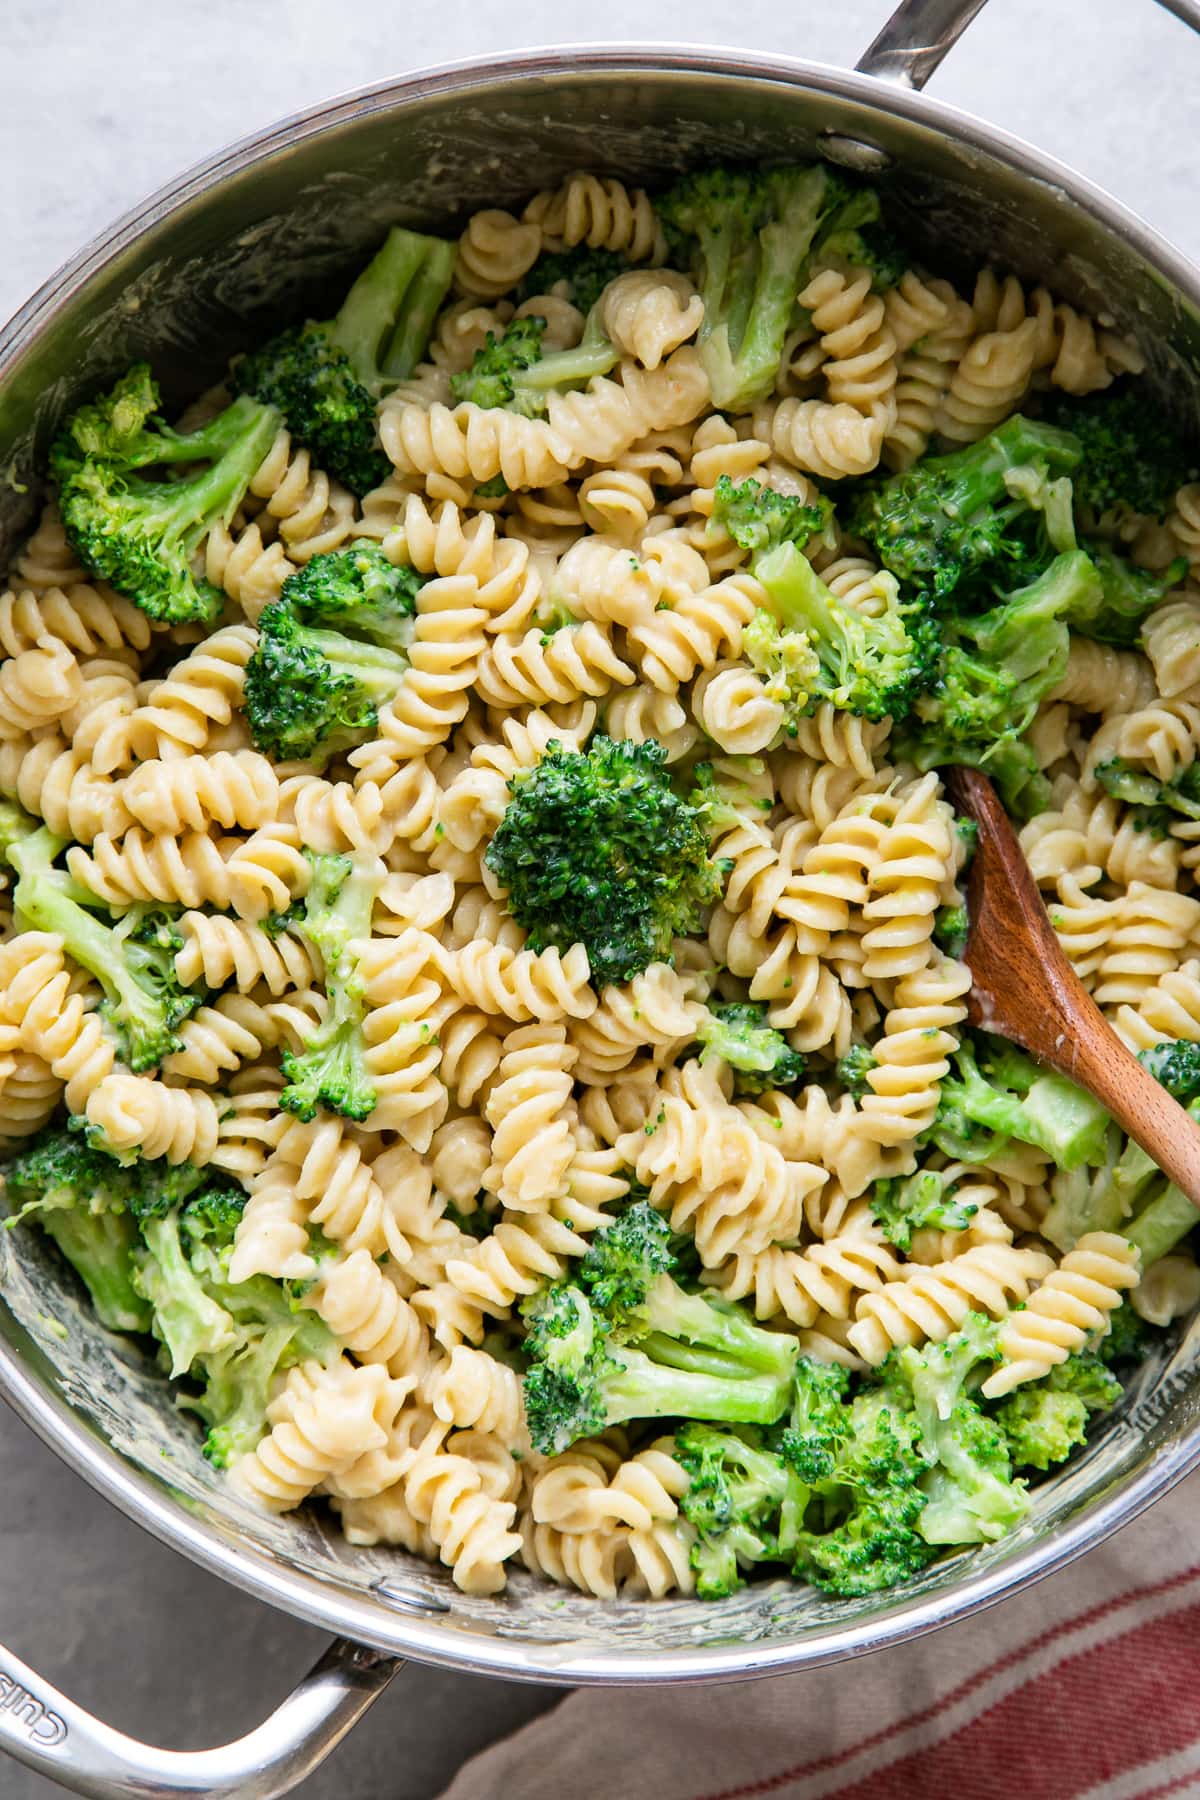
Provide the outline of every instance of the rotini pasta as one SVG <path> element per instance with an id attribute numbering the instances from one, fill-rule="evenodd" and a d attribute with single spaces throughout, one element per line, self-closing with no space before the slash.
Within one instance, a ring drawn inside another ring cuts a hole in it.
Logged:
<path id="1" fill-rule="evenodd" d="M 971 978 L 961 955 L 970 835 L 935 771 L 961 753 L 995 775 L 1067 956 L 1116 1031 L 1135 1052 L 1200 1043 L 1200 482 L 1157 494 L 1149 462 L 1123 497 L 1088 441 L 1073 473 L 1010 455 L 1022 425 L 970 457 L 1006 483 L 995 510 L 922 512 L 923 458 L 977 444 L 1018 411 L 1059 426 L 1132 393 L 1142 350 L 1050 290 L 986 268 L 965 297 L 932 267 L 890 268 L 845 221 L 842 189 L 803 253 L 777 227 L 766 261 L 796 249 L 781 318 L 721 318 L 721 272 L 684 229 L 708 179 L 664 205 L 613 177 L 576 173 L 530 200 L 477 210 L 413 280 L 414 310 L 358 397 L 335 358 L 321 365 L 364 455 L 354 494 L 325 470 L 347 464 L 254 398 L 254 353 L 186 410 L 179 434 L 254 415 L 237 503 L 194 521 L 174 606 L 159 605 L 148 546 L 117 591 L 81 519 L 71 468 L 0 588 L 0 1149 L 11 1222 L 38 1222 L 90 1286 L 79 1244 L 101 1234 L 126 1290 L 104 1321 L 153 1328 L 244 1502 L 280 1513 L 320 1496 L 352 1544 L 439 1560 L 466 1594 L 498 1594 L 512 1563 L 597 1599 L 707 1595 L 847 1524 L 874 1466 L 835 1467 L 881 1394 L 898 1410 L 913 1369 L 986 1314 L 997 1353 L 958 1401 L 1012 1432 L 1010 1395 L 1099 1343 L 1121 1303 L 1161 1330 L 1200 1307 L 1200 1271 L 1186 1243 L 1143 1259 L 1141 1217 L 1168 1189 L 1103 1117 L 1056 1164 L 1035 1071 L 966 1025 Z M 811 1502 L 776 1433 L 802 1422 L 808 1381 L 847 1414 Z M 795 178 L 814 195 L 828 177 L 813 168 L 727 191 L 746 232 Z M 743 1458 L 780 1482 L 728 1530 L 719 1508 Z M 1017 650 L 996 648 L 1040 581 L 1055 599 Z M 720 1421 L 680 1417 L 678 1381 L 713 1410 Z M 914 1503 L 938 1492 L 919 1464 Z"/>

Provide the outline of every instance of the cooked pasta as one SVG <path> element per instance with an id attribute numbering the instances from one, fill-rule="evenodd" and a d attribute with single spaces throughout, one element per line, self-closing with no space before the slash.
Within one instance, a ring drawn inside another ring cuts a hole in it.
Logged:
<path id="1" fill-rule="evenodd" d="M 957 1403 L 1014 1451 L 1069 1381 L 1079 1356 L 1125 1354 L 1127 1312 L 1164 1331 L 1200 1306 L 1200 1276 L 1165 1182 L 1092 1106 L 968 1021 L 971 976 L 961 957 L 969 838 L 936 770 L 965 759 L 994 774 L 1067 955 L 1117 1033 L 1154 1068 L 1185 1066 L 1200 1038 L 1200 485 L 1082 494 L 1090 464 L 1053 478 L 1040 450 L 997 457 L 1004 490 L 964 521 L 951 506 L 895 531 L 871 509 L 922 490 L 927 458 L 975 445 L 1018 413 L 1069 427 L 1077 397 L 1130 394 L 1142 350 L 1063 298 L 988 268 L 962 294 L 930 264 L 877 262 L 866 236 L 821 222 L 802 250 L 778 232 L 769 261 L 796 254 L 774 326 L 721 315 L 720 280 L 687 240 L 709 179 L 662 202 L 614 177 L 577 173 L 547 191 L 475 212 L 412 286 L 420 320 L 392 341 L 366 411 L 361 480 L 253 396 L 251 356 L 183 415 L 181 433 L 221 420 L 234 388 L 259 430 L 234 492 L 192 529 L 185 558 L 124 561 L 82 523 L 70 460 L 0 599 L 0 1119 L 6 1206 L 52 1234 L 114 1329 L 152 1329 L 247 1506 L 330 1506 L 348 1543 L 439 1560 L 467 1594 L 498 1594 L 513 1563 L 597 1599 L 719 1598 L 761 1563 L 849 1592 L 808 1544 L 861 1530 L 856 1491 L 877 1479 L 879 1442 L 809 1502 L 789 1456 L 832 1468 L 918 1370 L 978 1362 Z M 748 1458 L 780 1485 L 732 1528 L 721 1497 Z M 915 1508 L 936 1504 L 938 1444 L 913 1403 Z M 1055 598 L 1014 650 L 1003 631 L 1040 581 Z M 762 194 L 817 191 L 823 174 L 777 171 Z M 800 1442 L 828 1406 L 842 1409 L 827 1444 Z M 904 1526 L 913 1573 L 941 1550 Z M 97 1282 L 98 1241 L 120 1277 Z M 1030 1466 L 1014 1463 L 1015 1519 Z"/>

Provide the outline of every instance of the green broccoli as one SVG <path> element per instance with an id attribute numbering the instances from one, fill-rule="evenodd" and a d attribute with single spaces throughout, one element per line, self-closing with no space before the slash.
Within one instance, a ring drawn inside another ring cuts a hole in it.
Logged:
<path id="1" fill-rule="evenodd" d="M 5 1222 L 10 1229 L 26 1219 L 35 1219 L 59 1247 L 88 1290 L 99 1318 L 109 1329 L 132 1332 L 149 1331 L 151 1310 L 135 1285 L 133 1257 L 140 1239 L 130 1205 L 137 1179 L 134 1171 L 89 1145 L 82 1134 L 51 1127 L 29 1143 L 4 1169 L 4 1187 L 13 1211 Z"/>
<path id="2" fill-rule="evenodd" d="M 766 1004 L 746 1003 L 727 1003 L 709 1007 L 697 1034 L 702 1045 L 701 1063 L 713 1058 L 721 1058 L 734 1073 L 734 1091 L 739 1096 L 755 1096 L 769 1089 L 794 1086 L 801 1078 L 806 1066 L 804 1055 L 791 1048 L 783 1034 L 768 1025 Z"/>
<path id="3" fill-rule="evenodd" d="M 696 1590 L 700 1599 L 720 1599 L 741 1586 L 741 1572 L 763 1562 L 788 1561 L 808 1498 L 808 1491 L 798 1474 L 783 1458 L 764 1446 L 763 1434 L 752 1427 L 722 1427 L 689 1421 L 674 1434 L 674 1456 L 690 1478 L 679 1508 L 698 1534 L 689 1556 L 697 1577 Z"/>
<path id="4" fill-rule="evenodd" d="M 714 491 L 712 514 L 707 530 L 710 537 L 723 531 L 739 546 L 758 555 L 790 542 L 801 549 L 814 538 L 828 534 L 834 510 L 826 497 L 812 504 L 749 479 L 736 483 L 724 473 L 718 477 Z"/>
<path id="5" fill-rule="evenodd" d="M 871 1070 L 877 1067 L 877 1061 L 869 1046 L 855 1042 L 836 1063 L 836 1075 L 845 1091 L 857 1100 L 872 1091 L 867 1078 Z"/>
<path id="6" fill-rule="evenodd" d="M 920 1429 L 910 1404 L 897 1405 L 881 1387 L 865 1386 L 845 1407 L 840 1433 L 825 1440 L 831 1451 L 829 1471 L 814 1484 L 815 1494 L 805 1528 L 797 1534 L 793 1554 L 793 1571 L 825 1591 L 844 1597 L 863 1595 L 898 1584 L 925 1568 L 936 1553 L 919 1532 L 927 1500 L 919 1484 L 929 1468 L 922 1447 Z M 806 1456 L 799 1472 L 809 1466 Z"/>
<path id="7" fill-rule="evenodd" d="M 1120 1400 L 1123 1390 L 1120 1382 L 1109 1371 L 1099 1357 L 1082 1351 L 1053 1368 L 1048 1375 L 1013 1391 L 995 1406 L 994 1418 L 1004 1434 L 1012 1465 L 1045 1471 L 1068 1458 L 1074 1449 L 1084 1442 L 1091 1413 L 1111 1410 Z"/>
<path id="8" fill-rule="evenodd" d="M 406 563 L 393 563 L 379 544 L 364 540 L 345 549 L 317 554 L 284 581 L 280 595 L 302 624 L 343 631 L 397 652 L 406 652 L 411 642 L 418 595 L 427 578 Z"/>
<path id="9" fill-rule="evenodd" d="M 715 407 L 730 412 L 744 411 L 771 393 L 805 267 L 820 229 L 846 200 L 847 191 L 840 179 L 819 165 L 758 171 L 720 167 L 687 175 L 657 202 L 675 264 L 691 270 L 706 308 L 699 336 L 700 357 L 708 374 Z"/>
<path id="10" fill-rule="evenodd" d="M 528 932 L 530 948 L 567 950 L 577 942 L 585 945 L 594 986 L 626 981 L 656 959 L 669 958 L 673 939 L 698 928 L 702 910 L 719 896 L 720 872 L 710 859 L 701 811 L 677 793 L 665 769 L 666 751 L 656 741 L 615 743 L 600 735 L 585 752 L 567 751 L 555 740 L 533 770 L 517 774 L 509 784 L 512 798 L 485 855 L 486 864 L 507 891 L 509 911 Z"/>
<path id="11" fill-rule="evenodd" d="M 1068 618 L 1100 590 L 1099 577 L 1089 557 L 1078 551 L 1058 556 L 1039 578 L 980 615 L 960 615 L 944 622 L 946 638 L 931 691 L 918 697 L 914 716 L 903 735 L 900 753 L 924 770 L 950 763 L 984 768 L 997 781 L 1007 809 L 1025 817 L 1043 802 L 1046 784 L 1033 751 L 1021 740 L 1045 696 L 1064 676 L 1069 650 Z"/>
<path id="12" fill-rule="evenodd" d="M 970 923 L 968 908 L 964 902 L 954 906 L 941 908 L 935 916 L 933 935 L 934 943 L 950 957 L 961 958 L 966 948 L 969 937 Z"/>
<path id="13" fill-rule="evenodd" d="M 979 1363 L 998 1361 L 998 1330 L 993 1321 L 979 1313 L 969 1313 L 959 1331 L 942 1344 L 932 1344 L 919 1351 L 908 1347 L 893 1353 L 884 1379 L 894 1394 L 903 1385 L 910 1389 L 923 1452 L 932 1466 L 920 1483 L 927 1500 L 917 1529 L 929 1545 L 959 1545 L 993 1541 L 1017 1526 L 1029 1508 L 1024 1482 L 1014 1480 L 1004 1431 L 970 1397 L 967 1386 Z"/>
<path id="14" fill-rule="evenodd" d="M 1107 794 L 1134 807 L 1153 809 L 1150 816 L 1169 826 L 1172 813 L 1191 819 L 1200 819 L 1200 761 L 1194 761 L 1167 781 L 1160 781 L 1143 767 L 1121 758 L 1110 758 L 1097 764 L 1093 773 Z"/>
<path id="15" fill-rule="evenodd" d="M 873 292 L 883 292 L 895 286 L 912 263 L 912 257 L 881 222 L 882 206 L 878 195 L 872 188 L 855 191 L 846 203 L 832 217 L 819 239 L 820 262 L 824 265 L 841 265 L 871 273 Z"/>
<path id="16" fill-rule="evenodd" d="M 304 1120 L 311 1120 L 320 1106 L 361 1122 L 376 1106 L 376 1092 L 366 1067 L 363 1031 L 365 985 L 359 960 L 371 934 L 371 914 L 384 870 L 375 857 L 306 852 L 312 871 L 299 930 L 321 954 L 330 1013 L 303 1052 L 284 1051 L 283 1071 L 289 1082 L 280 1095 L 280 1105 Z"/>
<path id="17" fill-rule="evenodd" d="M 1041 1147 L 1064 1171 L 1104 1162 L 1109 1116 L 1097 1100 L 1061 1075 L 1044 1071 L 1034 1060 L 1000 1039 L 980 1039 L 980 1056 L 969 1038 L 965 1038 L 953 1056 L 954 1073 L 942 1082 L 938 1113 L 930 1134 L 947 1155 L 971 1160 L 974 1152 L 987 1149 L 980 1139 L 980 1130 L 1001 1140 L 1011 1137 Z"/>
<path id="18" fill-rule="evenodd" d="M 214 524 L 230 524 L 281 423 L 278 411 L 243 396 L 198 430 L 181 435 L 158 420 L 159 391 L 146 364 L 130 369 L 108 394 L 74 412 L 56 438 L 49 455 L 50 472 L 57 484 L 64 531 L 86 568 L 128 596 L 152 618 L 163 623 L 212 622 L 223 603 L 220 590 L 191 571 L 194 555 Z M 140 471 L 157 468 L 168 473 L 166 479 L 148 480 Z M 191 465 L 190 473 L 170 478 L 175 465 Z"/>
<path id="19" fill-rule="evenodd" d="M 1122 1227 L 1123 1235 L 1140 1252 L 1140 1266 L 1143 1273 L 1157 1260 L 1168 1253 L 1193 1230 L 1197 1222 L 1196 1208 L 1183 1192 L 1172 1183 L 1165 1182 L 1160 1186 L 1153 1188 L 1145 1204 L 1131 1222 Z M 1200 1097 L 1190 1103 L 1187 1110 L 1200 1124 Z"/>
<path id="20" fill-rule="evenodd" d="M 143 908 L 130 908 L 115 925 L 103 924 L 91 909 L 101 904 L 53 864 L 66 843 L 44 828 L 9 844 L 8 857 L 18 876 L 14 894 L 15 910 L 32 928 L 61 935 L 68 954 L 97 979 L 105 995 L 101 1010 L 112 1030 L 123 1060 L 136 1072 L 152 1068 L 181 1045 L 175 1029 L 199 1003 L 200 996 L 182 987 L 175 974 L 174 958 L 183 943 L 169 919 Z"/>
<path id="21" fill-rule="evenodd" d="M 173 1377 L 188 1375 L 200 1388 L 181 1400 L 210 1426 L 204 1453 L 219 1468 L 252 1449 L 267 1428 L 266 1411 L 275 1377 L 294 1363 L 315 1359 L 325 1363 L 337 1354 L 337 1343 L 315 1313 L 304 1308 L 288 1286 L 263 1275 L 235 1284 L 227 1271 L 246 1197 L 236 1182 L 185 1167 L 155 1191 L 134 1200 L 145 1245 L 134 1257 L 136 1286 L 153 1307 L 153 1330 L 164 1346 Z M 153 1167 L 144 1163 L 135 1174 Z"/>
<path id="22" fill-rule="evenodd" d="M 1098 1167 L 1057 1174 L 1053 1184 L 1054 1199 L 1039 1228 L 1050 1241 L 1065 1251 L 1090 1231 L 1126 1231 L 1130 1214 L 1144 1208 L 1149 1214 L 1140 1229 L 1147 1234 L 1142 1244 L 1144 1268 L 1153 1254 L 1163 1254 L 1172 1244 L 1165 1240 L 1175 1232 L 1174 1242 L 1188 1230 L 1188 1215 L 1169 1189 L 1150 1155 L 1132 1138 L 1124 1139 L 1115 1124 L 1108 1127 L 1104 1155 Z M 1200 1043 L 1167 1040 L 1138 1053 L 1140 1061 L 1180 1103 L 1200 1118 Z M 1155 1209 L 1148 1206 L 1151 1200 L 1161 1202 Z M 1154 1250 L 1161 1236 L 1163 1248 Z"/>
<path id="23" fill-rule="evenodd" d="M 359 497 L 380 484 L 390 472 L 390 464 L 377 443 L 376 405 L 397 383 L 410 375 L 423 355 L 454 270 L 455 244 L 396 227 L 352 286 L 334 319 L 287 330 L 234 365 L 232 379 L 235 390 L 278 408 L 292 434 L 311 449 L 322 466 Z"/>
<path id="24" fill-rule="evenodd" d="M 937 663 L 939 633 L 923 602 L 902 604 L 894 580 L 880 588 L 881 609 L 869 616 L 835 596 L 794 543 L 787 540 L 753 559 L 752 572 L 765 589 L 773 621 L 758 617 L 744 635 L 743 648 L 754 666 L 785 687 L 784 703 L 793 719 L 810 712 L 821 701 L 870 719 L 904 718 L 931 678 Z M 794 633 L 803 640 L 789 651 L 788 640 Z"/>
<path id="25" fill-rule="evenodd" d="M 613 1225 L 597 1234 L 571 1280 L 562 1279 L 524 1303 L 530 1364 L 525 1381 L 526 1415 L 534 1447 L 550 1455 L 578 1439 L 630 1419 L 675 1416 L 696 1420 L 770 1424 L 784 1413 L 796 1358 L 795 1339 L 756 1326 L 744 1310 L 709 1294 L 685 1292 L 674 1279 L 669 1225 L 647 1202 L 635 1202 Z"/>
<path id="26" fill-rule="evenodd" d="M 951 1232 L 965 1230 L 978 1210 L 977 1205 L 957 1199 L 954 1192 L 955 1178 L 942 1171 L 924 1170 L 907 1177 L 882 1178 L 875 1181 L 868 1197 L 871 1211 L 887 1239 L 906 1254 L 910 1251 L 913 1232 L 928 1228 Z"/>
<path id="27" fill-rule="evenodd" d="M 490 331 L 468 368 L 451 377 L 452 398 L 487 408 L 502 407 L 530 418 L 544 415 L 550 392 L 583 385 L 595 376 L 607 374 L 615 364 L 619 354 L 602 327 L 598 306 L 589 316 L 579 345 L 544 355 L 540 346 L 546 322 L 537 316 L 514 319 L 499 338 Z"/>
<path id="28" fill-rule="evenodd" d="M 1052 424 L 1072 434 L 1079 443 L 1082 459 L 1073 476 L 1076 500 L 1099 514 L 1120 505 L 1161 518 L 1167 511 L 1177 489 L 1200 473 L 1200 457 L 1179 435 L 1160 407 L 1147 403 L 1146 395 L 1138 385 L 1121 381 L 1106 390 L 1080 398 L 1060 393 L 1048 398 L 1042 410 Z"/>
<path id="29" fill-rule="evenodd" d="M 566 296 L 579 311 L 586 315 L 590 313 L 606 287 L 631 266 L 626 257 L 615 251 L 592 248 L 585 243 L 564 251 L 543 252 L 519 284 L 517 295 L 520 302 L 557 291 L 562 283 L 567 291 Z"/>
<path id="30" fill-rule="evenodd" d="M 1200 1095 L 1200 1042 L 1184 1040 L 1164 1040 L 1138 1053 L 1138 1059 L 1156 1079 L 1177 1100 L 1184 1104 Z"/>
<path id="31" fill-rule="evenodd" d="M 1133 1140 L 1126 1141 L 1114 1123 L 1106 1131 L 1102 1158 L 1091 1166 L 1078 1166 L 1074 1170 L 1056 1172 L 1052 1184 L 1053 1199 L 1039 1229 L 1056 1247 L 1067 1251 L 1085 1234 L 1092 1231 L 1123 1231 L 1125 1221 L 1160 1174 L 1153 1163 Z"/>
<path id="32" fill-rule="evenodd" d="M 365 545 L 319 555 L 284 582 L 279 600 L 267 606 L 259 620 L 259 641 L 246 669 L 245 708 L 255 745 L 277 759 L 321 761 L 366 737 L 377 725 L 379 707 L 394 695 L 407 669 L 417 594 L 424 580 L 406 565 L 393 565 L 376 545 Z"/>
<path id="33" fill-rule="evenodd" d="M 1030 490 L 1013 492 L 1008 479 L 1013 471 L 1029 468 L 1043 478 L 1070 475 L 1081 459 L 1081 445 L 1073 436 L 1017 414 L 974 445 L 941 457 L 923 459 L 911 468 L 884 481 L 862 484 L 849 519 L 850 530 L 872 543 L 885 567 L 904 583 L 943 598 L 990 566 L 1003 570 L 1015 566 L 1026 580 L 1038 571 L 1031 567 L 1026 528 L 1037 515 L 1030 506 Z"/>
<path id="34" fill-rule="evenodd" d="M 1188 569 L 1187 558 L 1179 557 L 1164 570 L 1156 573 L 1138 567 L 1103 543 L 1092 542 L 1087 545 L 1087 553 L 1099 577 L 1099 584 L 1066 614 L 1066 622 L 1083 636 L 1121 646 L 1135 646 L 1139 641 L 1144 617 L 1187 577 Z"/>

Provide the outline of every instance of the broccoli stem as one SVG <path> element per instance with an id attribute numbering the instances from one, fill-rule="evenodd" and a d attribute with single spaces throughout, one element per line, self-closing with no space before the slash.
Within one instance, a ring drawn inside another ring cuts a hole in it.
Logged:
<path id="1" fill-rule="evenodd" d="M 840 642 L 842 635 L 839 605 L 836 597 L 793 543 L 787 542 L 767 552 L 754 565 L 756 577 L 763 585 L 773 612 L 785 629 L 808 632 L 818 646 L 823 641 Z"/>
<path id="2" fill-rule="evenodd" d="M 738 1309 L 706 1294 L 688 1294 L 667 1274 L 660 1274 L 650 1286 L 637 1314 L 650 1326 L 655 1358 L 682 1370 L 705 1369 L 714 1374 L 734 1374 L 743 1369 L 790 1380 L 796 1361 L 796 1345 L 788 1336 L 764 1330 Z"/>
<path id="3" fill-rule="evenodd" d="M 51 1237 L 86 1286 L 100 1321 L 111 1330 L 146 1333 L 151 1327 L 151 1309 L 134 1284 L 133 1253 L 140 1240 L 131 1215 L 107 1210 L 92 1212 L 71 1197 L 58 1201 L 51 1195 L 37 1213 L 38 1222 Z"/>
<path id="4" fill-rule="evenodd" d="M 381 373 L 390 384 L 409 376 L 423 353 L 436 315 L 453 275 L 455 244 L 395 228 L 391 230 L 383 246 L 353 284 L 328 330 L 329 336 L 348 357 L 359 382 L 378 398 Z"/>
<path id="5" fill-rule="evenodd" d="M 159 528 L 166 534 L 177 536 L 190 552 L 218 518 L 228 525 L 274 440 L 280 416 L 247 396 L 240 396 L 213 421 L 195 433 L 181 434 L 165 428 L 155 433 L 140 461 L 167 464 L 213 458 L 209 468 L 177 482 L 146 483 L 130 479 L 129 489 L 153 508 Z"/>
<path id="6" fill-rule="evenodd" d="M 376 1093 L 366 1069 L 362 1028 L 365 985 L 360 966 L 361 950 L 370 937 L 372 912 L 383 874 L 382 866 L 375 857 L 316 856 L 301 929 L 322 955 L 330 1008 L 329 1020 L 301 1055 L 287 1053 L 283 1068 L 290 1084 L 279 1097 L 282 1106 L 304 1120 L 313 1118 L 320 1103 L 361 1121 L 375 1108 Z"/>
<path id="7" fill-rule="evenodd" d="M 1164 1256 L 1195 1228 L 1200 1217 L 1194 1204 L 1174 1185 L 1170 1183 L 1124 1230 L 1124 1237 L 1140 1251 L 1142 1272 Z"/>
<path id="8" fill-rule="evenodd" d="M 173 1378 L 187 1373 L 200 1357 L 215 1354 L 238 1341 L 233 1318 L 206 1290 L 189 1263 L 181 1244 L 178 1212 L 173 1211 L 163 1216 L 142 1219 L 141 1230 L 149 1254 L 137 1258 L 137 1287 L 155 1311 L 155 1330 L 171 1356 Z"/>
<path id="9" fill-rule="evenodd" d="M 607 1374 L 602 1388 L 607 1423 L 615 1424 L 638 1418 L 679 1417 L 722 1422 L 770 1424 L 780 1419 L 787 1406 L 789 1378 L 766 1374 L 738 1375 L 728 1364 L 715 1374 L 704 1368 L 682 1368 L 662 1363 L 642 1351 L 623 1345 L 613 1353 L 624 1366 Z M 676 1344 L 675 1354 L 683 1355 Z"/>
<path id="10" fill-rule="evenodd" d="M 376 706 L 383 704 L 393 696 L 408 667 L 408 657 L 402 653 L 360 638 L 349 638 L 342 633 L 305 625 L 299 628 L 297 635 L 300 641 L 314 649 L 340 672 L 351 675 L 366 691 Z"/>
<path id="11" fill-rule="evenodd" d="M 71 896 L 72 879 L 51 866 L 67 842 L 44 829 L 9 847 L 8 858 L 19 875 L 14 894 L 16 911 L 35 928 L 61 936 L 69 955 L 97 979 L 111 1004 L 114 1020 L 128 1036 L 128 1062 L 135 1071 L 156 1065 L 175 1043 L 161 997 L 142 983 L 128 963 L 119 934 L 102 924 Z"/>
<path id="12" fill-rule="evenodd" d="M 1095 1098 L 1057 1073 L 1043 1073 L 1035 1062 L 1009 1047 L 998 1066 L 1000 1080 L 1025 1088 L 1023 1095 L 1005 1092 L 988 1081 L 980 1072 L 966 1044 L 957 1052 L 958 1077 L 947 1078 L 942 1087 L 942 1101 L 949 1106 L 957 1105 L 970 1120 L 1001 1135 L 1032 1143 L 1045 1150 L 1063 1170 L 1072 1170 L 1084 1163 L 1102 1163 L 1109 1115 Z"/>

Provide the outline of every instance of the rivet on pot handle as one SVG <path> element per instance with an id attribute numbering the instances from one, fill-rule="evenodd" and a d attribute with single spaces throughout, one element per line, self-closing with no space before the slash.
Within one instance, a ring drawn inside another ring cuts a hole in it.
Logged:
<path id="1" fill-rule="evenodd" d="M 312 1670 L 264 1723 L 235 1743 L 201 1752 L 172 1752 L 148 1747 L 92 1718 L 8 1652 L 0 1647 L 0 1749 L 71 1791 L 94 1800 L 176 1800 L 189 1795 L 210 1800 L 280 1800 L 318 1767 L 384 1690 L 401 1665 L 399 1659 L 336 1639 Z"/>
<path id="2" fill-rule="evenodd" d="M 856 65 L 858 71 L 908 89 L 921 90 L 954 44 L 986 4 L 986 0 L 903 0 Z M 1160 5 L 1200 34 L 1200 0 L 1157 0 Z"/>

